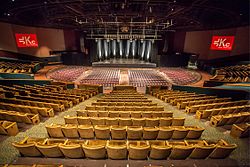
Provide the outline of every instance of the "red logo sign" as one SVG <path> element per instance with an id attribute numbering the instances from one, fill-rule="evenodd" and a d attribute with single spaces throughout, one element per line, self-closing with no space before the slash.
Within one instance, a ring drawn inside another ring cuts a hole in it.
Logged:
<path id="1" fill-rule="evenodd" d="M 17 46 L 20 47 L 38 47 L 38 43 L 36 34 L 15 34 Z"/>
<path id="2" fill-rule="evenodd" d="M 212 50 L 232 50 L 232 48 L 234 41 L 234 36 L 213 36 L 212 41 L 210 48 Z"/>

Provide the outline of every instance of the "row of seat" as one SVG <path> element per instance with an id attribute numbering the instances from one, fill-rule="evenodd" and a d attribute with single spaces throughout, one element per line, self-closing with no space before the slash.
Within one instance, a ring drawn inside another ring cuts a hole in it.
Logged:
<path id="1" fill-rule="evenodd" d="M 86 99 L 87 99 L 98 93 L 95 91 L 84 90 L 78 89 L 68 89 L 63 87 L 63 89 L 61 89 L 57 86 L 58 87 L 52 86 L 42 86 L 38 85 L 32 86 L 28 85 L 24 85 L 24 87 L 34 89 L 36 89 L 41 91 L 52 92 L 65 94 L 72 95 L 83 96 L 85 100 Z"/>
<path id="2" fill-rule="evenodd" d="M 61 112 L 65 111 L 64 105 L 48 102 L 44 102 L 28 100 L 24 100 L 15 98 L 3 98 L 5 99 L 0 99 L 0 102 L 8 103 L 13 104 L 17 104 L 29 106 L 33 106 L 43 108 L 52 108 L 54 111 Z"/>
<path id="3" fill-rule="evenodd" d="M 91 110 L 108 111 L 164 111 L 164 106 L 92 106 L 86 105 L 85 108 L 85 110 Z"/>
<path id="4" fill-rule="evenodd" d="M 204 129 L 200 127 L 194 126 L 175 126 L 153 127 L 131 126 L 120 126 L 116 125 L 112 126 L 102 125 L 98 125 L 94 126 L 90 125 L 80 125 L 70 124 L 62 125 L 56 124 L 46 125 L 47 132 L 50 137 L 61 138 L 65 137 L 70 138 L 80 138 L 87 139 L 91 138 L 102 139 L 111 139 L 109 138 L 115 139 L 122 140 L 120 139 L 139 140 L 141 139 L 146 140 L 152 140 L 159 139 L 157 140 L 176 139 L 185 139 L 183 138 L 192 139 L 197 139 L 201 136 Z"/>
<path id="5" fill-rule="evenodd" d="M 19 132 L 18 127 L 16 122 L 12 122 L 4 120 L 5 121 L 0 121 L 0 134 L 2 135 L 6 135 L 13 136 L 17 134 Z"/>
<path id="6" fill-rule="evenodd" d="M 0 110 L 0 119 L 2 120 L 6 120 L 16 122 L 20 122 L 30 124 L 38 124 L 40 121 L 39 114 L 25 113 L 16 111 L 4 110 Z M 0 105 L 1 107 L 1 103 Z"/>
<path id="7" fill-rule="evenodd" d="M 33 101 L 44 102 L 49 103 L 53 103 L 61 105 L 63 105 L 65 109 L 68 108 L 74 107 L 73 106 L 73 105 L 72 101 L 62 100 L 54 99 L 50 99 L 38 97 L 28 96 L 21 96 L 17 95 L 19 96 L 15 96 L 15 98 L 25 100 Z"/>
<path id="8" fill-rule="evenodd" d="M 244 105 L 240 106 L 236 106 L 230 107 L 218 108 L 210 109 L 198 111 L 196 113 L 196 118 L 201 119 L 209 118 L 210 117 L 215 115 L 219 115 L 232 114 L 242 112 L 246 112 L 250 110 L 250 105 Z"/>
<path id="9" fill-rule="evenodd" d="M 186 92 L 188 93 L 180 93 L 176 94 L 168 95 L 161 96 L 161 98 L 164 102 L 169 103 L 170 103 L 170 101 L 177 98 L 191 97 L 195 97 L 198 96 L 194 93 L 190 93 Z"/>
<path id="10" fill-rule="evenodd" d="M 149 102 L 92 102 L 92 106 L 157 106 L 157 103 Z"/>
<path id="11" fill-rule="evenodd" d="M 196 105 L 190 106 L 186 106 L 185 112 L 186 111 L 188 113 L 194 113 L 199 110 L 204 110 L 216 108 L 221 108 L 225 107 L 236 106 L 246 105 L 250 102 L 247 100 L 239 100 L 239 101 L 223 102 L 216 103 L 206 104 Z"/>
<path id="12" fill-rule="evenodd" d="M 45 117 L 50 117 L 54 116 L 54 110 L 51 108 L 47 108 L 31 106 L 17 104 L 5 103 L 0 102 L 0 109 L 5 110 L 11 111 L 15 111 L 25 113 L 38 114 Z"/>
<path id="13" fill-rule="evenodd" d="M 58 91 L 56 92 L 52 92 L 49 90 L 40 90 L 35 87 L 31 87 L 16 85 L 14 85 L 15 88 L 23 90 L 30 91 L 31 93 L 40 94 L 46 95 L 48 96 L 52 95 L 53 96 L 65 96 L 73 99 L 77 99 L 79 102 L 77 103 L 84 101 L 84 96 L 73 94 L 71 94 L 63 92 Z"/>
<path id="14" fill-rule="evenodd" d="M 113 118 L 117 117 L 126 118 L 146 118 L 156 118 L 167 117 L 171 117 L 173 116 L 173 112 L 161 111 L 153 111 L 155 112 L 149 111 L 106 111 L 88 110 L 77 110 L 77 116 L 92 117 L 108 117 Z"/>
<path id="15" fill-rule="evenodd" d="M 241 112 L 239 113 L 232 114 L 218 115 L 212 116 L 210 120 L 210 124 L 213 126 L 219 126 L 235 124 L 239 123 L 248 122 L 250 121 L 250 112 Z"/>
<path id="16" fill-rule="evenodd" d="M 117 98 L 111 99 L 107 99 L 99 98 L 95 101 L 100 102 L 152 102 L 152 100 L 144 99 L 115 99 Z"/>
<path id="17" fill-rule="evenodd" d="M 248 123 L 244 123 L 242 124 L 233 124 L 232 128 L 231 129 L 230 134 L 231 136 L 239 138 L 248 137 L 250 136 L 250 124 Z"/>
<path id="18" fill-rule="evenodd" d="M 144 160 L 149 158 L 152 159 L 184 159 L 189 158 L 194 159 L 217 158 L 225 158 L 229 156 L 233 150 L 237 148 L 237 144 L 230 144 L 223 140 L 215 141 L 198 140 L 171 141 L 120 141 L 112 140 L 108 141 L 102 140 L 74 140 L 56 139 L 30 138 L 26 138 L 20 142 L 13 143 L 13 146 L 19 151 L 22 156 L 29 157 L 40 157 L 42 156 L 52 158 L 60 157 L 73 158 L 107 159 L 106 158 L 118 160 L 119 159 L 127 159 Z"/>
<path id="19" fill-rule="evenodd" d="M 66 124 L 70 124 L 87 125 L 111 125 L 130 126 L 144 126 L 148 127 L 161 126 L 183 126 L 185 121 L 185 118 L 179 117 L 181 118 L 174 118 L 170 117 L 162 118 L 123 118 L 115 117 L 117 118 L 101 117 L 95 117 L 69 116 L 65 116 L 64 119 Z"/>
<path id="20" fill-rule="evenodd" d="M 216 96 L 208 96 L 204 94 L 197 94 L 193 95 L 189 96 L 191 97 L 176 98 L 171 100 L 170 103 L 171 105 L 175 106 L 179 103 L 184 102 L 196 100 L 209 99 L 216 98 Z"/>
<path id="21" fill-rule="evenodd" d="M 180 102 L 178 106 L 179 106 L 178 108 L 182 109 L 187 107 L 187 106 L 189 107 L 195 105 L 209 104 L 213 103 L 226 102 L 230 101 L 231 99 L 230 97 L 226 98 L 218 98 L 212 97 L 214 98 L 200 99 L 196 99 L 183 102 Z"/>
<path id="22" fill-rule="evenodd" d="M 198 94 L 195 96 L 191 97 L 177 98 L 171 101 L 175 101 L 171 103 L 173 106 L 177 106 L 178 109 L 185 109 L 185 108 L 188 104 L 189 102 L 197 100 L 206 100 L 206 99 L 208 100 L 216 98 L 218 96 L 210 96 Z"/>

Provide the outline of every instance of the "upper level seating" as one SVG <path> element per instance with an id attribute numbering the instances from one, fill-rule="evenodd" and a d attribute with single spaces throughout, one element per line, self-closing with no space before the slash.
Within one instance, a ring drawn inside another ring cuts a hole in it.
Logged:
<path id="1" fill-rule="evenodd" d="M 58 68 L 48 73 L 47 76 L 50 80 L 51 79 L 58 81 L 74 82 L 72 81 L 74 81 L 81 75 L 86 71 L 89 69 L 85 67 L 75 66 L 68 66 L 66 67 Z"/>
<path id="2" fill-rule="evenodd" d="M 192 70 L 185 69 L 181 68 L 160 68 L 160 72 L 164 73 L 170 81 L 172 83 L 178 85 L 185 85 L 194 83 L 200 80 L 201 76 L 199 73 Z"/>
<path id="3" fill-rule="evenodd" d="M 34 72 L 32 71 L 34 67 L 37 63 L 37 62 L 26 63 L 20 62 L 14 62 L 0 61 L 0 73 L 30 73 Z"/>
<path id="4" fill-rule="evenodd" d="M 106 69 L 100 68 L 95 69 L 95 68 L 89 73 L 91 74 L 87 74 L 84 78 L 80 79 L 80 83 L 87 84 L 97 84 L 106 86 L 110 86 L 117 85 L 119 84 L 120 74 L 120 70 L 118 69 Z"/>
<path id="5" fill-rule="evenodd" d="M 165 78 L 156 71 L 154 70 L 130 70 L 128 71 L 129 83 L 130 85 L 138 87 L 143 87 L 149 85 L 168 85 L 169 83 Z"/>
<path id="6" fill-rule="evenodd" d="M 117 159 L 128 159 L 144 160 L 148 158 L 153 159 L 182 159 L 191 158 L 195 159 L 216 158 L 225 158 L 229 156 L 232 151 L 236 149 L 236 144 L 230 144 L 224 140 L 214 141 L 199 140 L 195 141 L 194 140 L 174 141 L 160 141 L 154 140 L 146 141 L 127 141 L 121 140 L 117 141 L 113 140 L 105 141 L 107 140 L 84 140 L 56 139 L 30 138 L 26 138 L 20 142 L 13 143 L 13 145 L 23 156 L 28 157 L 40 157 L 42 156 L 52 158 L 60 157 L 75 158 L 106 159 L 104 158 Z"/>
<path id="7" fill-rule="evenodd" d="M 221 68 L 217 70 L 216 71 L 216 75 L 209 79 L 212 81 L 230 82 L 250 82 L 250 77 L 249 79 L 250 73 L 250 64 L 246 65 L 241 65 L 229 66 Z"/>

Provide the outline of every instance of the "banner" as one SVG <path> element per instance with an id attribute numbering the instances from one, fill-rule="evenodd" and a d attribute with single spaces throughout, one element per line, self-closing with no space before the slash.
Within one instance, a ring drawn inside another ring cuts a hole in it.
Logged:
<path id="1" fill-rule="evenodd" d="M 212 50 L 232 50 L 233 45 L 234 41 L 234 36 L 213 36 L 212 38 L 212 42 L 210 48 Z"/>
<path id="2" fill-rule="evenodd" d="M 20 47 L 38 47 L 38 43 L 36 34 L 16 34 L 18 33 L 15 34 L 17 46 Z"/>

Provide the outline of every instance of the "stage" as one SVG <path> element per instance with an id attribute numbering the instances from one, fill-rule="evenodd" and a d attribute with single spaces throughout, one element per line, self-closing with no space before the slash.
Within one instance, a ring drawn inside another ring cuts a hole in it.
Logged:
<path id="1" fill-rule="evenodd" d="M 115 59 L 104 60 L 104 61 L 93 62 L 92 65 L 94 67 L 116 67 L 133 68 L 155 68 L 157 64 L 148 62 L 142 60 L 134 59 L 130 59 L 122 58 L 124 59 L 116 58 L 118 59 L 113 58 Z"/>

